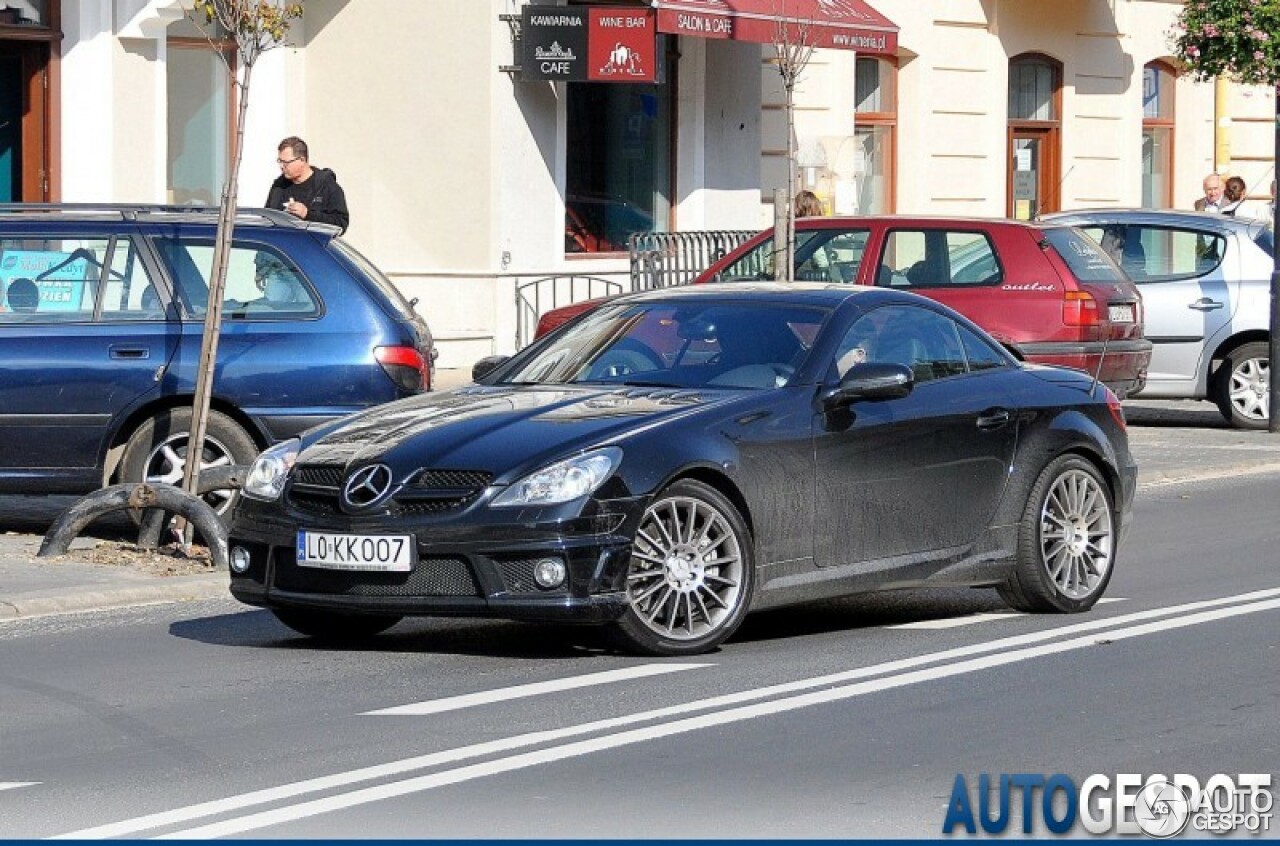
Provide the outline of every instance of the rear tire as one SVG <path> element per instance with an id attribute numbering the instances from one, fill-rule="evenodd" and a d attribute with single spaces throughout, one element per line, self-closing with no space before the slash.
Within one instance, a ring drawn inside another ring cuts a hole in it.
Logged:
<path id="1" fill-rule="evenodd" d="M 297 633 L 319 640 L 336 643 L 366 639 L 382 633 L 399 622 L 403 617 L 388 615 L 363 615 L 321 610 L 290 608 L 273 608 L 272 612 L 280 622 Z"/>
<path id="2" fill-rule="evenodd" d="M 121 459 L 119 475 L 122 482 L 137 482 L 164 483 L 181 486 L 185 467 L 188 443 L 192 426 L 192 412 L 190 408 L 176 408 L 161 411 L 138 427 L 128 440 Z M 258 447 L 245 430 L 227 415 L 211 410 L 207 422 L 202 468 L 227 465 L 248 465 L 258 456 Z M 228 519 L 238 497 L 238 491 L 212 491 L 203 498 L 224 520 Z"/>
<path id="3" fill-rule="evenodd" d="M 1240 345 L 1231 351 L 1215 374 L 1213 397 L 1223 417 L 1235 427 L 1258 430 L 1267 428 L 1269 419 L 1269 344 L 1265 342 L 1251 342 Z"/>
<path id="4" fill-rule="evenodd" d="M 1109 485 L 1092 463 L 1073 454 L 1056 457 L 1041 473 L 1030 492 L 1019 529 L 1019 541 L 1014 569 L 1008 581 L 997 590 L 1010 606 L 1022 611 L 1071 613 L 1089 610 L 1105 592 L 1113 571 L 1116 539 L 1115 510 Z"/>

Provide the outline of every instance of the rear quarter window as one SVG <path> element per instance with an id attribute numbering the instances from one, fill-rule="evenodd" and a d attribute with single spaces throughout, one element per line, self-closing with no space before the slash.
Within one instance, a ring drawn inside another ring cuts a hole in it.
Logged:
<path id="1" fill-rule="evenodd" d="M 1123 283 L 1129 280 L 1117 264 L 1108 256 L 1099 243 L 1074 228 L 1057 227 L 1043 230 L 1045 237 L 1049 244 L 1062 258 L 1078 281 L 1088 283 Z"/>

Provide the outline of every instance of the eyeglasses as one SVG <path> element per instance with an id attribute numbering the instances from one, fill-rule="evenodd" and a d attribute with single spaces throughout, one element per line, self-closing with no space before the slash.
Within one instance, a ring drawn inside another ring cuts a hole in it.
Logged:
<path id="1" fill-rule="evenodd" d="M 303 157 L 299 156 L 288 160 L 278 159 L 276 161 L 277 166 L 282 167 L 286 166 L 295 162 L 301 159 Z"/>

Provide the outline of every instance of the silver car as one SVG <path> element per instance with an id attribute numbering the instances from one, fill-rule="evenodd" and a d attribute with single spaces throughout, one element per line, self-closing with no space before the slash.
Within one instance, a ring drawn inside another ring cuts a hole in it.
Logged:
<path id="1" fill-rule="evenodd" d="M 1143 397 L 1209 399 L 1216 403 L 1222 415 L 1237 427 L 1259 429 L 1267 427 L 1268 407 L 1269 282 L 1273 264 L 1273 236 L 1264 222 L 1196 212 L 1112 209 L 1076 211 L 1046 215 L 1047 219 L 1076 226 L 1099 242 L 1135 281 L 1143 296 L 1145 335 L 1154 344 L 1146 385 L 1140 390 Z"/>

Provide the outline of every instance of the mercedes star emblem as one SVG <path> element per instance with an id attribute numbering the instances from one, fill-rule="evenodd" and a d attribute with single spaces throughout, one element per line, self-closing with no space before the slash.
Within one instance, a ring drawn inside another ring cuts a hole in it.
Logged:
<path id="1" fill-rule="evenodd" d="M 385 498 L 391 489 L 393 478 L 390 468 L 383 464 L 377 464 L 360 468 L 349 475 L 343 490 L 343 503 L 352 509 L 362 509 L 375 505 Z"/>

